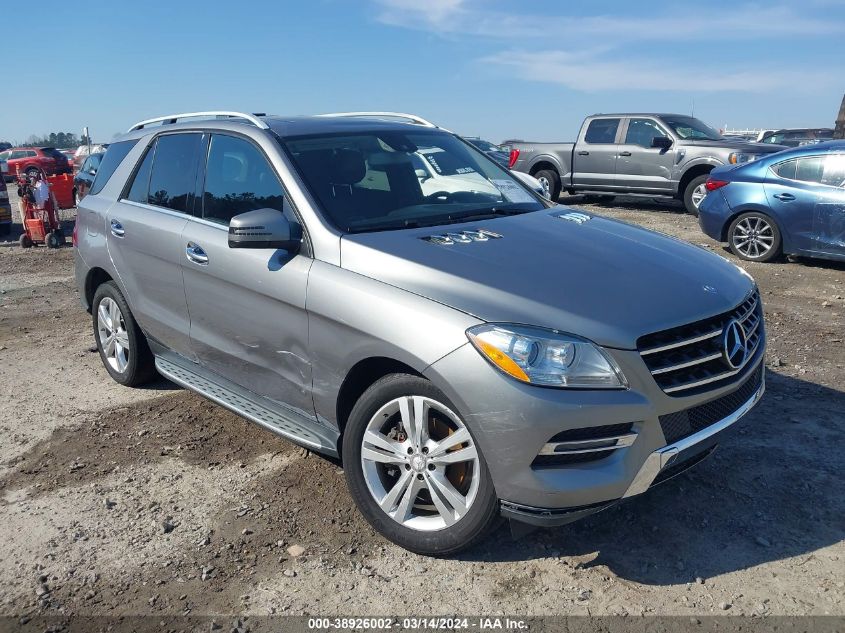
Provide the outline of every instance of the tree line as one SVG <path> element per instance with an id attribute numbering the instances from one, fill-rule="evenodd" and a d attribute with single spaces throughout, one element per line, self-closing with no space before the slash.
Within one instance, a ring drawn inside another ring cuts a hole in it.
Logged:
<path id="1" fill-rule="evenodd" d="M 89 140 L 85 135 L 78 136 L 72 132 L 50 132 L 49 134 L 43 135 L 30 135 L 23 143 L 19 142 L 0 142 L 0 145 L 23 146 L 49 146 L 61 149 L 74 149 L 80 145 L 88 144 Z"/>

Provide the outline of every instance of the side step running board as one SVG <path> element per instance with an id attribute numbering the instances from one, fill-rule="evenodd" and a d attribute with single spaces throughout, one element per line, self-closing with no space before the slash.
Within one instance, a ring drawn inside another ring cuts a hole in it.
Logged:
<path id="1" fill-rule="evenodd" d="M 252 393 L 220 377 L 210 375 L 189 361 L 183 363 L 156 356 L 155 363 L 158 372 L 178 385 L 193 391 L 243 417 L 289 440 L 312 450 L 335 457 L 339 457 L 336 446 L 339 435 L 336 431 L 320 426 L 303 415 L 292 410 L 284 408 L 262 397 Z"/>

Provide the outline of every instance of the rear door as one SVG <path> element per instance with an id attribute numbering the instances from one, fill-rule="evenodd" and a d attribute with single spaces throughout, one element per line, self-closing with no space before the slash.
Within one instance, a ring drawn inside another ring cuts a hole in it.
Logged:
<path id="1" fill-rule="evenodd" d="M 573 184 L 577 187 L 583 189 L 612 189 L 614 184 L 618 149 L 618 142 L 617 138 L 622 118 L 617 117 L 597 117 L 590 120 L 582 131 L 575 148 L 573 159 Z"/>
<path id="2" fill-rule="evenodd" d="M 798 249 L 814 252 L 829 252 L 831 248 L 835 248 L 837 219 L 841 212 L 844 190 L 840 187 L 822 186 L 826 165 L 826 155 L 806 155 L 772 165 L 770 174 L 764 185 L 768 203 L 787 239 Z"/>
<path id="3" fill-rule="evenodd" d="M 676 152 L 674 148 L 667 149 L 652 148 L 652 142 L 655 137 L 671 138 L 670 134 L 652 117 L 633 117 L 628 119 L 622 133 L 622 141 L 618 146 L 618 157 L 616 163 L 615 185 L 620 189 L 668 194 L 672 194 L 672 173 L 675 162 Z"/>
<path id="4" fill-rule="evenodd" d="M 202 137 L 200 133 L 174 133 L 161 135 L 151 143 L 119 200 L 109 211 L 107 230 L 109 250 L 135 316 L 146 333 L 166 347 L 186 356 L 192 357 L 189 334 L 190 327 L 181 265 L 186 253 L 182 244 L 182 231 L 188 220 L 188 211 L 193 205 L 197 167 Z"/>
<path id="5" fill-rule="evenodd" d="M 818 251 L 827 255 L 845 256 L 845 152 L 825 155 L 819 190 L 819 199 L 816 205 L 813 220 L 813 231 Z"/>
<path id="6" fill-rule="evenodd" d="M 202 194 L 197 201 L 195 216 L 184 227 L 180 245 L 188 306 L 191 317 L 191 342 L 198 361 L 208 369 L 255 393 L 289 405 L 310 417 L 314 416 L 311 389 L 311 366 L 308 348 L 308 322 L 305 306 L 307 280 L 312 261 L 310 256 L 277 249 L 230 249 L 228 245 L 228 225 L 232 216 L 252 210 L 270 208 L 286 215 L 290 221 L 298 222 L 278 176 L 261 148 L 248 138 L 215 132 L 210 136 Z"/>

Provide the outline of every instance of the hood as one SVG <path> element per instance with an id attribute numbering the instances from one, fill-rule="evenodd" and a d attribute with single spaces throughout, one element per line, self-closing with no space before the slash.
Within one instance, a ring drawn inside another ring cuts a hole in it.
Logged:
<path id="1" fill-rule="evenodd" d="M 511 217 L 438 227 L 346 235 L 341 240 L 341 266 L 346 269 L 429 298 L 486 321 L 526 324 L 568 332 L 610 347 L 634 349 L 640 336 L 722 313 L 735 307 L 753 290 L 753 280 L 737 266 L 701 248 L 634 226 L 560 206 L 551 209 Z M 481 230 L 496 234 L 480 242 L 460 232 Z M 429 237 L 449 233 L 458 234 L 462 239 L 444 244 Z"/>
<path id="2" fill-rule="evenodd" d="M 771 144 L 757 143 L 731 139 L 723 139 L 721 140 L 692 140 L 680 141 L 684 145 L 691 145 L 701 147 L 710 147 L 750 153 L 765 154 L 782 151 L 789 148 L 784 146 Z"/>

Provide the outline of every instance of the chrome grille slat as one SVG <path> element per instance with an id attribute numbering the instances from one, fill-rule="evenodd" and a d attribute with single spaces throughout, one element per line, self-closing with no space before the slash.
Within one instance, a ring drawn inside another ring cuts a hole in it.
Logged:
<path id="1" fill-rule="evenodd" d="M 722 328 L 704 335 L 699 336 L 687 339 L 674 343 L 658 347 L 651 348 L 640 351 L 640 354 L 644 356 L 682 347 L 706 340 L 720 335 L 724 332 Z"/>
<path id="2" fill-rule="evenodd" d="M 633 443 L 637 436 L 637 433 L 629 433 L 623 435 L 607 437 L 602 437 L 580 440 L 573 440 L 558 442 L 550 442 L 544 445 L 538 454 L 541 455 L 567 455 L 606 451 L 610 451 L 629 446 Z M 595 446 L 585 446 L 585 445 L 595 444 Z"/>
<path id="3" fill-rule="evenodd" d="M 723 353 L 717 352 L 706 356 L 682 363 L 656 369 L 651 371 L 652 375 L 657 375 L 689 367 L 720 358 Z"/>
<path id="4" fill-rule="evenodd" d="M 759 293 L 756 289 L 734 308 L 718 315 L 641 337 L 638 342 L 639 353 L 658 385 L 665 393 L 675 396 L 697 393 L 708 385 L 718 386 L 730 383 L 732 378 L 745 372 L 750 364 L 759 361 L 759 352 L 764 342 L 762 303 Z M 735 341 L 737 335 L 745 345 L 744 356 L 742 348 L 733 347 L 732 357 L 729 361 L 726 340 Z M 734 328 L 733 323 L 738 324 L 739 328 Z"/>

